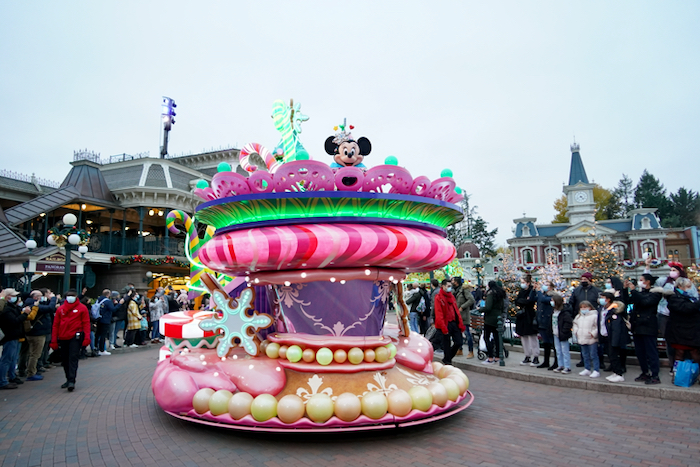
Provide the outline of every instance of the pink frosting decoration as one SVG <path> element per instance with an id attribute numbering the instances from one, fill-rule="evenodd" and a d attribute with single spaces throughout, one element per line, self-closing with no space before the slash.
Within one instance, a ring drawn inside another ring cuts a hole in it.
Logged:
<path id="1" fill-rule="evenodd" d="M 396 338 L 392 338 L 397 348 L 397 353 L 395 357 L 396 361 L 401 364 L 414 370 L 428 373 L 432 373 L 433 348 L 431 343 L 426 339 L 417 333 L 411 332 L 409 336 L 404 337 L 400 336 Z"/>
<path id="2" fill-rule="evenodd" d="M 219 172 L 213 176 L 211 184 L 212 188 L 219 198 L 248 194 L 251 192 L 246 178 L 234 172 L 227 171 L 225 172 Z"/>
<path id="3" fill-rule="evenodd" d="M 285 163 L 274 173 L 275 188 L 275 192 L 332 191 L 335 189 L 335 180 L 333 172 L 328 165 L 319 161 L 306 160 Z"/>
<path id="4" fill-rule="evenodd" d="M 209 187 L 203 189 L 201 188 L 195 188 L 194 190 L 194 194 L 198 196 L 202 199 L 206 201 L 209 201 L 218 199 L 218 198 L 215 192 Z"/>
<path id="5" fill-rule="evenodd" d="M 454 203 L 463 198 L 464 197 L 454 191 L 456 185 L 453 178 L 449 177 L 442 177 L 432 182 L 432 183 L 426 194 L 427 197 Z"/>
<path id="6" fill-rule="evenodd" d="M 248 184 L 252 193 L 256 194 L 259 193 L 268 193 L 273 192 L 274 188 L 274 184 L 273 175 L 269 173 L 262 171 L 256 171 L 251 174 L 248 180 Z"/>
<path id="7" fill-rule="evenodd" d="M 192 409 L 192 400 L 194 395 L 199 389 L 191 375 L 187 372 L 181 370 L 170 364 L 170 360 L 163 360 L 158 364 L 152 380 L 152 390 L 159 405 L 166 411 L 184 412 Z"/>
<path id="8" fill-rule="evenodd" d="M 365 174 L 365 179 L 363 187 L 364 192 L 387 193 L 410 194 L 413 182 L 413 178 L 407 170 L 401 167 L 390 165 L 381 165 L 369 169 Z"/>
<path id="9" fill-rule="evenodd" d="M 420 176 L 415 178 L 412 185 L 411 189 L 410 194 L 420 196 L 426 196 L 427 192 L 431 185 L 431 182 L 429 178 L 425 176 Z"/>
<path id="10" fill-rule="evenodd" d="M 358 192 L 362 189 L 364 181 L 364 172 L 359 167 L 344 167 L 337 170 L 335 174 L 335 185 L 338 191 L 349 191 Z"/>
<path id="11" fill-rule="evenodd" d="M 171 356 L 169 361 L 173 366 L 189 373 L 195 382 L 202 384 L 198 387 L 224 388 L 221 378 L 228 379 L 233 387 L 256 396 L 264 393 L 276 395 L 286 386 L 286 375 L 284 370 L 277 362 L 264 356 L 258 357 L 249 357 L 241 348 L 235 348 L 223 362 L 217 355 L 215 349 L 197 349 Z M 218 382 L 221 386 L 208 385 Z M 219 373 L 218 378 L 213 373 Z"/>
<path id="12" fill-rule="evenodd" d="M 199 257 L 203 264 L 213 270 L 233 275 L 241 275 L 250 272 L 304 269 L 320 269 L 329 266 L 332 261 L 334 268 L 364 268 L 366 263 L 379 268 L 408 269 L 413 271 L 432 270 L 444 266 L 454 259 L 456 252 L 455 248 L 449 240 L 433 232 L 406 226 L 390 226 L 371 224 L 312 224 L 254 228 L 243 231 L 228 232 L 214 237 L 200 248 Z"/>

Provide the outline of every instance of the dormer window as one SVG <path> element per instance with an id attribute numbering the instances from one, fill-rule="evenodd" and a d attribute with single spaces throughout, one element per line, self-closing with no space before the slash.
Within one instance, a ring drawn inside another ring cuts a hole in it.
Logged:
<path id="1" fill-rule="evenodd" d="M 529 226 L 525 225 L 524 225 L 522 229 L 522 237 L 530 237 L 531 235 Z"/>
<path id="2" fill-rule="evenodd" d="M 647 229 L 651 229 L 651 223 L 649 218 L 647 217 L 643 217 L 641 220 L 641 229 L 643 230 Z"/>

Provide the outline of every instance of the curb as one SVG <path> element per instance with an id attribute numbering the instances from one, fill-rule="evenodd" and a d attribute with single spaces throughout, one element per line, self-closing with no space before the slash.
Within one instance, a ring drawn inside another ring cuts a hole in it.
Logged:
<path id="1" fill-rule="evenodd" d="M 700 391 L 680 388 L 666 388 L 642 386 L 634 386 L 611 383 L 600 381 L 584 380 L 563 375 L 554 376 L 535 374 L 530 374 L 516 371 L 508 367 L 490 366 L 453 361 L 453 366 L 476 373 L 484 374 L 522 381 L 546 385 L 595 391 L 600 392 L 622 394 L 677 401 L 686 402 L 700 403 Z M 437 357 L 434 361 L 441 361 Z"/>

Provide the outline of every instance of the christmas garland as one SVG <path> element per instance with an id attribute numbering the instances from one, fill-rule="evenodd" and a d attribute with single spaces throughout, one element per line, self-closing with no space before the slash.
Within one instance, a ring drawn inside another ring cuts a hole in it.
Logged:
<path id="1" fill-rule="evenodd" d="M 123 264 L 128 265 L 134 263 L 139 263 L 156 266 L 167 265 L 172 265 L 184 268 L 189 268 L 190 264 L 187 262 L 180 261 L 171 256 L 166 256 L 158 258 L 146 258 L 142 255 L 135 255 L 133 256 L 113 257 L 109 258 L 112 264 Z"/>
<path id="2" fill-rule="evenodd" d="M 628 269 L 633 269 L 640 266 L 646 266 L 645 261 L 624 260 L 622 263 L 623 266 Z M 663 266 L 669 262 L 665 260 L 652 259 L 650 266 L 652 268 L 658 268 Z"/>

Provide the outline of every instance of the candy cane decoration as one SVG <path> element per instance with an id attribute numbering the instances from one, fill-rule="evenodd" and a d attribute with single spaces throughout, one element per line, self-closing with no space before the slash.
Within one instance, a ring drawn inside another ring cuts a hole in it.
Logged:
<path id="1" fill-rule="evenodd" d="M 291 119 L 291 108 L 282 101 L 277 99 L 273 104 L 273 110 L 272 115 L 275 127 L 281 133 L 282 139 L 282 146 L 284 150 L 284 162 L 295 160 L 297 139 L 295 135 Z"/>
<path id="2" fill-rule="evenodd" d="M 253 172 L 257 169 L 256 165 L 252 164 L 248 157 L 254 154 L 258 154 L 264 161 L 269 172 L 273 172 L 280 164 L 267 148 L 258 143 L 249 143 L 241 148 L 239 162 L 240 166 L 245 170 L 249 172 Z"/>
<path id="3" fill-rule="evenodd" d="M 190 281 L 189 290 L 201 292 L 205 290 L 202 283 L 202 275 L 208 272 L 214 274 L 214 272 L 204 266 L 199 259 L 199 251 L 202 246 L 213 237 L 215 230 L 215 226 L 208 226 L 205 232 L 204 238 L 200 240 L 195 227 L 194 222 L 188 214 L 180 210 L 173 210 L 166 216 L 166 228 L 173 233 L 179 233 L 179 231 L 175 226 L 176 220 L 179 223 L 184 224 L 187 234 L 186 238 L 188 245 L 186 253 L 190 263 Z"/>

